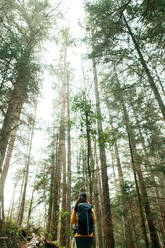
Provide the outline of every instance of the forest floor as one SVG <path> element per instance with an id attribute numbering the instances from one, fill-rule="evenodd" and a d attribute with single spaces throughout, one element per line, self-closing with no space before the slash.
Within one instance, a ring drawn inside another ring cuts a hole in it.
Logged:
<path id="1" fill-rule="evenodd" d="M 5 224 L 5 230 L 3 233 L 1 229 L 0 230 L 0 248 L 31 248 L 35 247 L 46 248 L 59 248 L 59 246 L 56 246 L 55 243 L 49 240 L 47 235 L 39 228 L 41 227 L 36 228 L 31 226 L 32 227 L 27 227 L 25 228 L 16 226 L 15 224 L 8 222 L 6 223 Z"/>

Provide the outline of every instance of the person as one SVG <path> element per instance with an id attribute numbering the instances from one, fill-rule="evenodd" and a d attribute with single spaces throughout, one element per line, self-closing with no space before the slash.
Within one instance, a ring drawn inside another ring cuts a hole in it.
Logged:
<path id="1" fill-rule="evenodd" d="M 94 235 L 94 224 L 96 224 L 96 219 L 94 210 L 92 206 L 92 205 L 87 202 L 87 195 L 85 192 L 81 192 L 83 193 L 80 193 L 78 198 L 75 203 L 71 216 L 70 220 L 71 224 L 75 224 L 76 228 L 76 230 L 74 234 L 74 237 L 76 241 L 76 247 L 79 248 L 91 248 L 93 243 Z M 87 221 L 88 222 L 84 222 L 86 221 L 82 218 L 86 218 L 86 217 L 82 217 L 84 213 L 85 210 L 87 214 Z M 86 228 L 84 224 L 84 223 L 87 223 L 88 227 Z"/>

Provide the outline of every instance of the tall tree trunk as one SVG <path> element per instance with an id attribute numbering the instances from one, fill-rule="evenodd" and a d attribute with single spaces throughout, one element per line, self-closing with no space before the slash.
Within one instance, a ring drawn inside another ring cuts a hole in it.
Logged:
<path id="1" fill-rule="evenodd" d="M 139 155 L 138 154 L 136 147 L 135 137 L 134 137 L 131 124 L 129 120 L 129 116 L 127 110 L 123 97 L 119 81 L 116 72 L 116 78 L 117 86 L 121 93 L 120 102 L 123 112 L 124 120 L 127 132 L 131 157 L 133 173 L 134 173 L 135 182 L 136 186 L 138 199 L 139 203 L 139 207 L 141 215 L 142 226 L 146 245 L 147 248 L 149 247 L 148 239 L 145 224 L 144 216 L 142 207 L 142 203 L 145 211 L 147 223 L 148 225 L 150 237 L 152 244 L 153 247 L 160 247 L 159 241 L 155 226 L 153 219 L 149 201 L 148 198 L 145 182 L 143 176 L 141 169 L 141 160 Z M 139 189 L 140 185 L 141 195 L 142 193 L 142 198 L 141 200 Z M 137 175 L 138 176 L 138 180 L 137 182 Z M 139 181 L 139 186 L 138 185 Z"/>
<path id="2" fill-rule="evenodd" d="M 10 139 L 8 147 L 6 156 L 3 169 L 2 174 L 3 184 L 5 185 L 6 178 L 8 173 L 8 171 L 10 164 L 11 159 L 13 150 L 16 137 L 16 133 L 17 129 L 15 128 L 11 133 Z"/>
<path id="3" fill-rule="evenodd" d="M 114 243 L 113 227 L 111 211 L 110 199 L 109 190 L 108 178 L 107 171 L 107 167 L 105 149 L 105 144 L 103 138 L 103 133 L 102 122 L 100 118 L 97 119 L 98 133 L 99 142 L 100 160 L 101 164 L 102 180 L 103 193 L 103 197 L 104 203 L 103 201 L 104 207 L 104 211 L 105 209 L 104 215 L 106 227 L 105 230 L 105 235 L 106 241 L 105 239 L 106 244 L 106 248 L 114 248 L 115 242 Z M 98 83 L 97 78 L 96 65 L 94 59 L 93 62 L 93 67 L 94 79 L 95 91 L 96 105 L 96 109 L 98 117 L 102 116 L 101 115 L 100 101 L 99 96 Z"/>
<path id="4" fill-rule="evenodd" d="M 127 199 L 125 199 L 129 197 L 129 196 L 125 189 L 123 174 L 121 164 L 120 159 L 117 142 L 114 142 L 114 146 L 116 162 L 118 172 L 119 184 L 120 191 L 121 195 L 121 200 L 123 212 L 124 228 L 125 236 L 124 234 L 125 238 L 126 247 L 129 248 L 134 248 L 134 241 L 131 226 L 131 220 L 129 216 L 129 212 L 128 208 Z M 107 105 L 109 116 L 110 125 L 113 132 L 114 129 L 112 121 L 109 107 L 107 102 Z"/>
<path id="5" fill-rule="evenodd" d="M 153 70 L 154 70 L 159 83 L 161 89 L 164 95 L 165 98 L 165 90 L 164 85 L 163 85 L 161 80 L 156 69 L 157 68 L 153 68 Z"/>
<path id="6" fill-rule="evenodd" d="M 101 248 L 103 247 L 102 228 L 101 214 L 101 210 L 99 197 L 99 193 L 97 185 L 97 170 L 95 170 L 95 164 L 92 151 L 91 136 L 91 129 L 89 121 L 89 109 L 91 107 L 87 99 L 87 93 L 85 79 L 83 63 L 82 65 L 82 71 L 84 87 L 84 91 L 85 109 L 85 116 L 86 132 L 87 138 L 88 162 L 87 161 L 88 167 L 89 187 L 89 200 L 93 205 L 93 201 L 92 194 L 94 190 L 94 203 L 96 215 L 97 236 L 97 239 L 98 247 Z"/>
<path id="7" fill-rule="evenodd" d="M 12 221 L 13 213 L 14 205 L 16 190 L 17 186 L 17 182 L 15 182 L 14 187 L 14 188 L 11 200 L 10 205 L 8 212 L 8 217 L 10 221 Z"/>
<path id="8" fill-rule="evenodd" d="M 48 210 L 48 216 L 47 229 L 48 233 L 50 231 L 52 231 L 52 219 L 53 203 L 53 196 L 54 198 L 53 192 L 54 194 L 53 189 L 54 184 L 55 168 L 55 156 L 54 152 L 53 152 L 51 160 L 52 160 L 51 163 L 51 174 L 50 189 L 49 197 Z M 53 145 L 53 149 L 54 151 L 54 147 Z"/>
<path id="9" fill-rule="evenodd" d="M 140 61 L 142 66 L 143 66 L 145 73 L 148 79 L 149 84 L 157 101 L 161 112 L 164 120 L 165 120 L 165 106 L 162 100 L 155 83 L 153 78 L 147 65 L 144 58 L 139 46 L 139 45 L 129 25 L 124 15 L 123 14 L 123 18 L 128 31 L 131 37 L 134 44 L 136 50 L 139 56 Z"/>
<path id="10" fill-rule="evenodd" d="M 26 95 L 22 89 L 21 85 L 20 83 L 16 83 L 12 93 L 9 100 L 8 107 L 3 124 L 0 134 L 0 169 L 1 171 L 2 167 L 4 161 L 6 150 L 8 143 L 10 137 L 11 131 L 18 127 L 20 118 L 20 115 L 22 108 L 23 103 L 26 97 Z M 21 91 L 21 95 L 20 93 Z"/>
<path id="11" fill-rule="evenodd" d="M 2 175 L 0 172 L 0 228 L 2 231 L 3 235 L 5 235 L 5 221 L 4 206 L 4 187 L 3 182 Z"/>
<path id="12" fill-rule="evenodd" d="M 103 247 L 102 226 L 101 206 L 99 196 L 99 192 L 97 184 L 98 183 L 97 172 L 97 168 L 95 168 L 95 164 L 93 156 L 92 149 L 89 150 L 91 150 L 90 154 L 91 158 L 91 163 L 93 164 L 92 169 L 93 186 L 94 194 L 94 204 L 96 216 L 97 233 L 97 238 L 98 248 L 102 248 Z"/>
<path id="13" fill-rule="evenodd" d="M 19 215 L 20 217 L 21 202 L 23 194 L 23 190 L 25 182 L 26 170 L 26 163 L 25 165 L 25 169 L 24 167 L 23 173 L 21 185 L 20 193 L 18 203 L 18 207 L 16 215 L 16 222 L 18 225 L 19 217 L 20 219 Z M 30 146 L 27 146 L 27 150 L 26 155 L 28 152 L 28 147 Z"/>
<path id="14" fill-rule="evenodd" d="M 89 115 L 90 105 L 87 98 L 86 85 L 84 72 L 83 63 L 82 66 L 82 73 L 83 77 L 84 91 L 84 101 L 85 107 L 84 105 L 85 111 L 85 122 L 86 128 L 87 144 L 87 166 L 88 170 L 89 186 L 89 200 L 92 204 L 92 184 L 91 171 L 91 167 L 90 160 L 92 163 L 91 156 L 92 156 L 91 153 L 91 142 L 90 131 L 91 131 L 89 120 L 90 116 Z M 94 163 L 93 164 L 94 166 Z"/>
<path id="15" fill-rule="evenodd" d="M 71 133 L 70 135 L 71 131 L 70 114 L 70 93 L 69 76 L 67 72 L 67 212 L 70 213 L 71 213 Z M 70 247 L 70 235 L 69 235 L 71 231 L 70 219 L 70 215 L 69 214 L 67 221 L 67 233 L 66 246 L 69 247 Z"/>
<path id="16" fill-rule="evenodd" d="M 122 104 L 124 115 L 125 123 L 127 131 L 130 149 L 132 161 L 132 165 L 135 177 L 137 172 L 141 193 L 142 193 L 142 201 L 145 212 L 148 225 L 149 229 L 152 246 L 155 247 L 160 248 L 160 246 L 158 236 L 156 230 L 155 225 L 153 221 L 152 214 L 148 197 L 146 189 L 146 186 L 143 177 L 139 162 L 139 157 L 136 150 L 136 146 L 129 122 L 129 119 L 126 107 L 125 106 L 124 102 L 122 99 Z M 145 233 L 146 247 L 148 247 L 147 235 Z"/>
<path id="17" fill-rule="evenodd" d="M 123 172 L 122 171 L 120 160 L 117 143 L 115 142 L 114 146 L 115 150 L 116 161 L 118 172 L 119 179 L 120 191 L 122 195 L 121 196 L 122 205 L 123 211 L 124 227 L 126 243 L 126 247 L 130 248 L 134 248 L 134 241 L 132 231 L 131 225 L 132 226 L 131 220 L 129 214 L 129 210 L 126 197 L 127 198 L 129 198 L 129 196 L 124 187 L 125 187 L 124 184 Z"/>
<path id="18" fill-rule="evenodd" d="M 35 123 L 36 115 L 37 105 L 37 101 L 35 104 L 35 111 L 32 123 L 31 132 L 30 136 L 29 147 L 27 156 L 26 171 L 25 178 L 25 182 L 23 192 L 21 203 L 20 212 L 18 221 L 18 225 L 21 225 L 23 220 L 24 210 L 26 194 L 28 181 L 29 172 L 29 168 L 31 159 L 31 152 L 33 139 Z"/>
<path id="19" fill-rule="evenodd" d="M 133 111 L 136 123 L 136 125 L 138 129 L 140 140 L 140 141 L 142 145 L 145 157 L 145 167 L 149 177 L 153 179 L 152 180 L 154 184 L 154 189 L 156 197 L 157 207 L 158 207 L 158 211 L 160 211 L 161 221 L 159 222 L 159 226 L 161 226 L 163 230 L 163 234 L 164 236 L 165 228 L 165 210 L 163 204 L 162 206 L 162 201 L 160 199 L 158 190 L 156 184 L 157 184 L 155 180 L 154 176 L 158 176 L 159 178 L 159 173 L 152 172 L 152 166 L 149 160 L 147 149 L 145 145 L 145 142 L 142 133 L 141 128 L 139 124 L 138 116 L 134 107 L 132 100 L 130 99 L 131 106 Z M 165 245 L 165 240 L 163 236 L 162 238 Z"/>
<path id="20" fill-rule="evenodd" d="M 27 227 L 29 224 L 32 211 L 33 208 L 31 207 L 33 207 L 34 195 L 36 188 L 35 190 L 36 185 L 36 181 L 38 173 L 39 166 L 39 162 L 38 161 L 37 170 L 35 176 L 34 182 L 33 186 L 32 193 L 30 201 L 28 214 L 27 221 Z"/>
<path id="21" fill-rule="evenodd" d="M 110 154 L 112 162 L 113 175 L 114 179 L 115 191 L 116 196 L 117 196 L 119 192 L 118 181 L 117 183 L 118 180 L 116 174 L 115 167 L 115 163 L 114 154 L 111 150 L 110 153 Z"/>
<path id="22" fill-rule="evenodd" d="M 132 149 L 131 140 L 129 134 L 128 132 L 128 135 L 129 145 L 131 156 L 131 163 L 134 175 L 135 182 L 137 194 L 139 206 L 141 219 L 143 233 L 145 241 L 145 244 L 146 248 L 149 248 L 149 243 L 147 235 L 147 233 L 145 225 L 145 220 L 143 212 L 142 204 L 142 200 L 141 200 L 139 187 L 136 173 L 136 166 L 134 160 Z"/>
<path id="23" fill-rule="evenodd" d="M 87 159 L 88 172 L 89 184 L 89 199 L 92 204 L 92 185 L 91 170 L 91 165 L 90 161 L 91 155 L 91 144 L 90 133 L 89 118 L 89 113 L 87 108 L 86 107 L 85 114 L 86 129 L 87 141 L 87 152 L 88 150 Z M 87 104 L 87 100 L 85 98 L 85 104 Z"/>
<path id="24" fill-rule="evenodd" d="M 96 167 L 96 173 L 97 183 L 98 199 L 100 203 L 101 207 L 100 209 L 101 213 L 100 219 L 101 218 L 102 234 L 102 238 L 103 248 L 105 245 L 105 218 L 104 214 L 105 210 L 104 211 L 104 206 L 103 201 L 104 203 L 103 194 L 103 193 L 101 181 L 101 177 L 99 164 L 97 152 L 96 139 L 94 142 L 94 155 Z"/>
<path id="25" fill-rule="evenodd" d="M 66 149 L 65 144 L 64 142 L 62 153 L 62 157 L 63 171 L 63 175 L 62 192 L 62 205 L 61 218 L 61 222 L 60 239 L 60 244 L 63 246 L 67 245 L 66 244 L 66 227 L 67 223 L 66 212 L 67 211 L 66 204 Z"/>
<path id="26" fill-rule="evenodd" d="M 16 83 L 12 93 L 9 100 L 8 107 L 2 127 L 2 128 L 0 131 L 0 217 L 4 218 L 4 212 L 3 208 L 4 202 L 3 196 L 4 198 L 4 185 L 3 180 L 2 169 L 5 157 L 6 151 L 10 136 L 12 130 L 13 130 L 17 128 L 19 124 L 20 116 L 21 111 L 23 102 L 24 102 L 25 96 L 24 91 L 21 96 L 20 94 L 20 90 L 21 88 L 19 84 L 17 83 Z"/>
<path id="27" fill-rule="evenodd" d="M 66 31 L 64 38 L 64 45 L 63 68 L 63 87 L 62 85 L 63 91 L 63 105 L 62 103 L 64 110 L 63 108 L 64 113 L 63 118 L 63 137 L 61 155 L 61 167 L 63 171 L 62 190 L 62 202 L 61 221 L 60 239 L 60 243 L 62 246 L 66 246 L 66 226 L 67 222 L 66 213 L 67 209 L 66 188 L 66 147 L 65 143 L 66 137 L 66 118 L 65 116 L 67 100 L 66 88 L 67 84 L 67 78 L 68 74 L 67 69 L 67 44 L 68 40 L 67 33 Z"/>
<path id="28" fill-rule="evenodd" d="M 53 240 L 57 240 L 58 226 L 59 220 L 58 216 L 59 212 L 60 196 L 61 177 L 61 172 L 63 164 L 63 153 L 65 145 L 65 110 L 66 106 L 65 91 L 65 86 L 64 84 L 61 93 L 61 102 L 62 100 L 61 111 L 60 125 L 59 136 L 59 143 L 57 157 L 57 163 L 55 171 L 55 175 L 54 194 L 53 215 L 53 221 L 52 225 L 53 233 Z"/>

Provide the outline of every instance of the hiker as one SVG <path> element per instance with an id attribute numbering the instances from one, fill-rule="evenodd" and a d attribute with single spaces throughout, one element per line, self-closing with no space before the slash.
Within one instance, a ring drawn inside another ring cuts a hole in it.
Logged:
<path id="1" fill-rule="evenodd" d="M 71 224 L 75 224 L 74 233 L 74 237 L 76 241 L 76 247 L 79 248 L 91 248 L 93 243 L 94 235 L 94 225 L 96 222 L 95 212 L 94 211 L 92 205 L 87 202 L 87 196 L 85 192 L 81 192 L 79 196 L 75 203 L 75 205 L 72 212 L 71 218 L 70 220 Z"/>

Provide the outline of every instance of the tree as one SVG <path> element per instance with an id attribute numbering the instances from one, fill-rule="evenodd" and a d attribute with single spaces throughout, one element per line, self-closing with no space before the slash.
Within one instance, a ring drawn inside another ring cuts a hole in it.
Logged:
<path id="1" fill-rule="evenodd" d="M 26 162 L 25 171 L 25 178 L 23 192 L 21 202 L 20 208 L 17 221 L 19 226 L 20 224 L 21 226 L 23 219 L 24 214 L 24 210 L 26 195 L 28 181 L 29 169 L 31 158 L 32 143 L 33 139 L 35 124 L 36 114 L 37 106 L 37 102 L 35 105 L 35 112 L 32 120 L 32 124 L 30 132 L 30 138 L 28 146 L 27 158 Z"/>
<path id="2" fill-rule="evenodd" d="M 47 28 L 50 23 L 49 18 L 49 13 L 47 13 L 48 8 L 48 4 L 41 1 L 37 3 L 30 0 L 25 3 L 19 2 L 15 2 L 10 5 L 11 2 L 2 3 L 2 11 L 6 6 L 12 11 L 6 15 L 1 15 L 1 23 L 0 23 L 2 31 L 2 43 L 0 51 L 0 59 L 4 62 L 0 72 L 2 81 L 1 86 L 1 92 L 5 93 L 3 96 L 3 104 L 1 108 L 3 116 L 2 126 L 0 132 L 0 165 L 1 187 L 0 191 L 2 196 L 0 200 L 3 206 L 3 191 L 2 170 L 11 132 L 15 130 L 16 131 L 21 122 L 20 117 L 24 103 L 28 101 L 31 91 L 34 95 L 37 94 L 40 86 L 37 79 L 39 70 L 38 64 L 34 58 L 35 50 L 37 46 L 45 36 L 47 32 Z M 16 10 L 17 15 L 14 14 Z M 31 23 L 29 21 L 31 17 Z M 14 142 L 13 142 L 12 146 L 14 146 Z"/>
<path id="3" fill-rule="evenodd" d="M 105 228 L 106 234 L 105 238 L 106 243 L 106 247 L 113 248 L 114 246 L 113 227 L 111 212 L 111 207 L 110 203 L 109 190 L 108 182 L 107 167 L 106 160 L 105 147 L 105 143 L 103 135 L 103 131 L 101 117 L 101 112 L 99 94 L 97 77 L 96 64 L 93 58 L 93 64 L 94 82 L 95 87 L 96 107 L 97 115 L 98 117 L 97 122 L 99 146 L 100 156 L 101 167 L 102 177 L 102 181 L 104 206 L 104 214 L 105 218 L 106 230 Z"/>
<path id="4" fill-rule="evenodd" d="M 136 28 L 136 36 L 130 24 L 132 20 L 137 19 L 137 15 L 134 19 L 134 9 L 137 9 L 138 3 L 137 6 L 131 5 L 131 1 L 122 3 L 124 2 L 122 0 L 121 4 L 119 1 L 116 3 L 112 1 L 103 1 L 101 0 L 94 4 L 87 3 L 87 10 L 89 14 L 89 25 L 92 26 L 93 31 L 92 38 L 93 48 L 92 57 L 103 57 L 105 62 L 111 60 L 113 56 L 116 62 L 118 61 L 127 60 L 131 58 L 133 49 L 135 49 L 138 55 L 139 61 L 144 71 L 147 80 L 152 90 L 161 112 L 164 120 L 165 120 L 165 107 L 160 93 L 145 59 L 145 55 L 146 56 L 144 47 L 147 45 L 137 38 L 137 31 L 139 32 L 139 36 L 141 36 L 141 29 L 144 25 L 140 25 L 141 28 Z M 129 41 L 130 49 L 127 45 L 123 46 L 122 44 L 128 44 Z M 117 37 L 121 37 L 122 42 L 119 42 L 120 39 Z M 130 39 L 133 41 L 131 45 Z"/>

